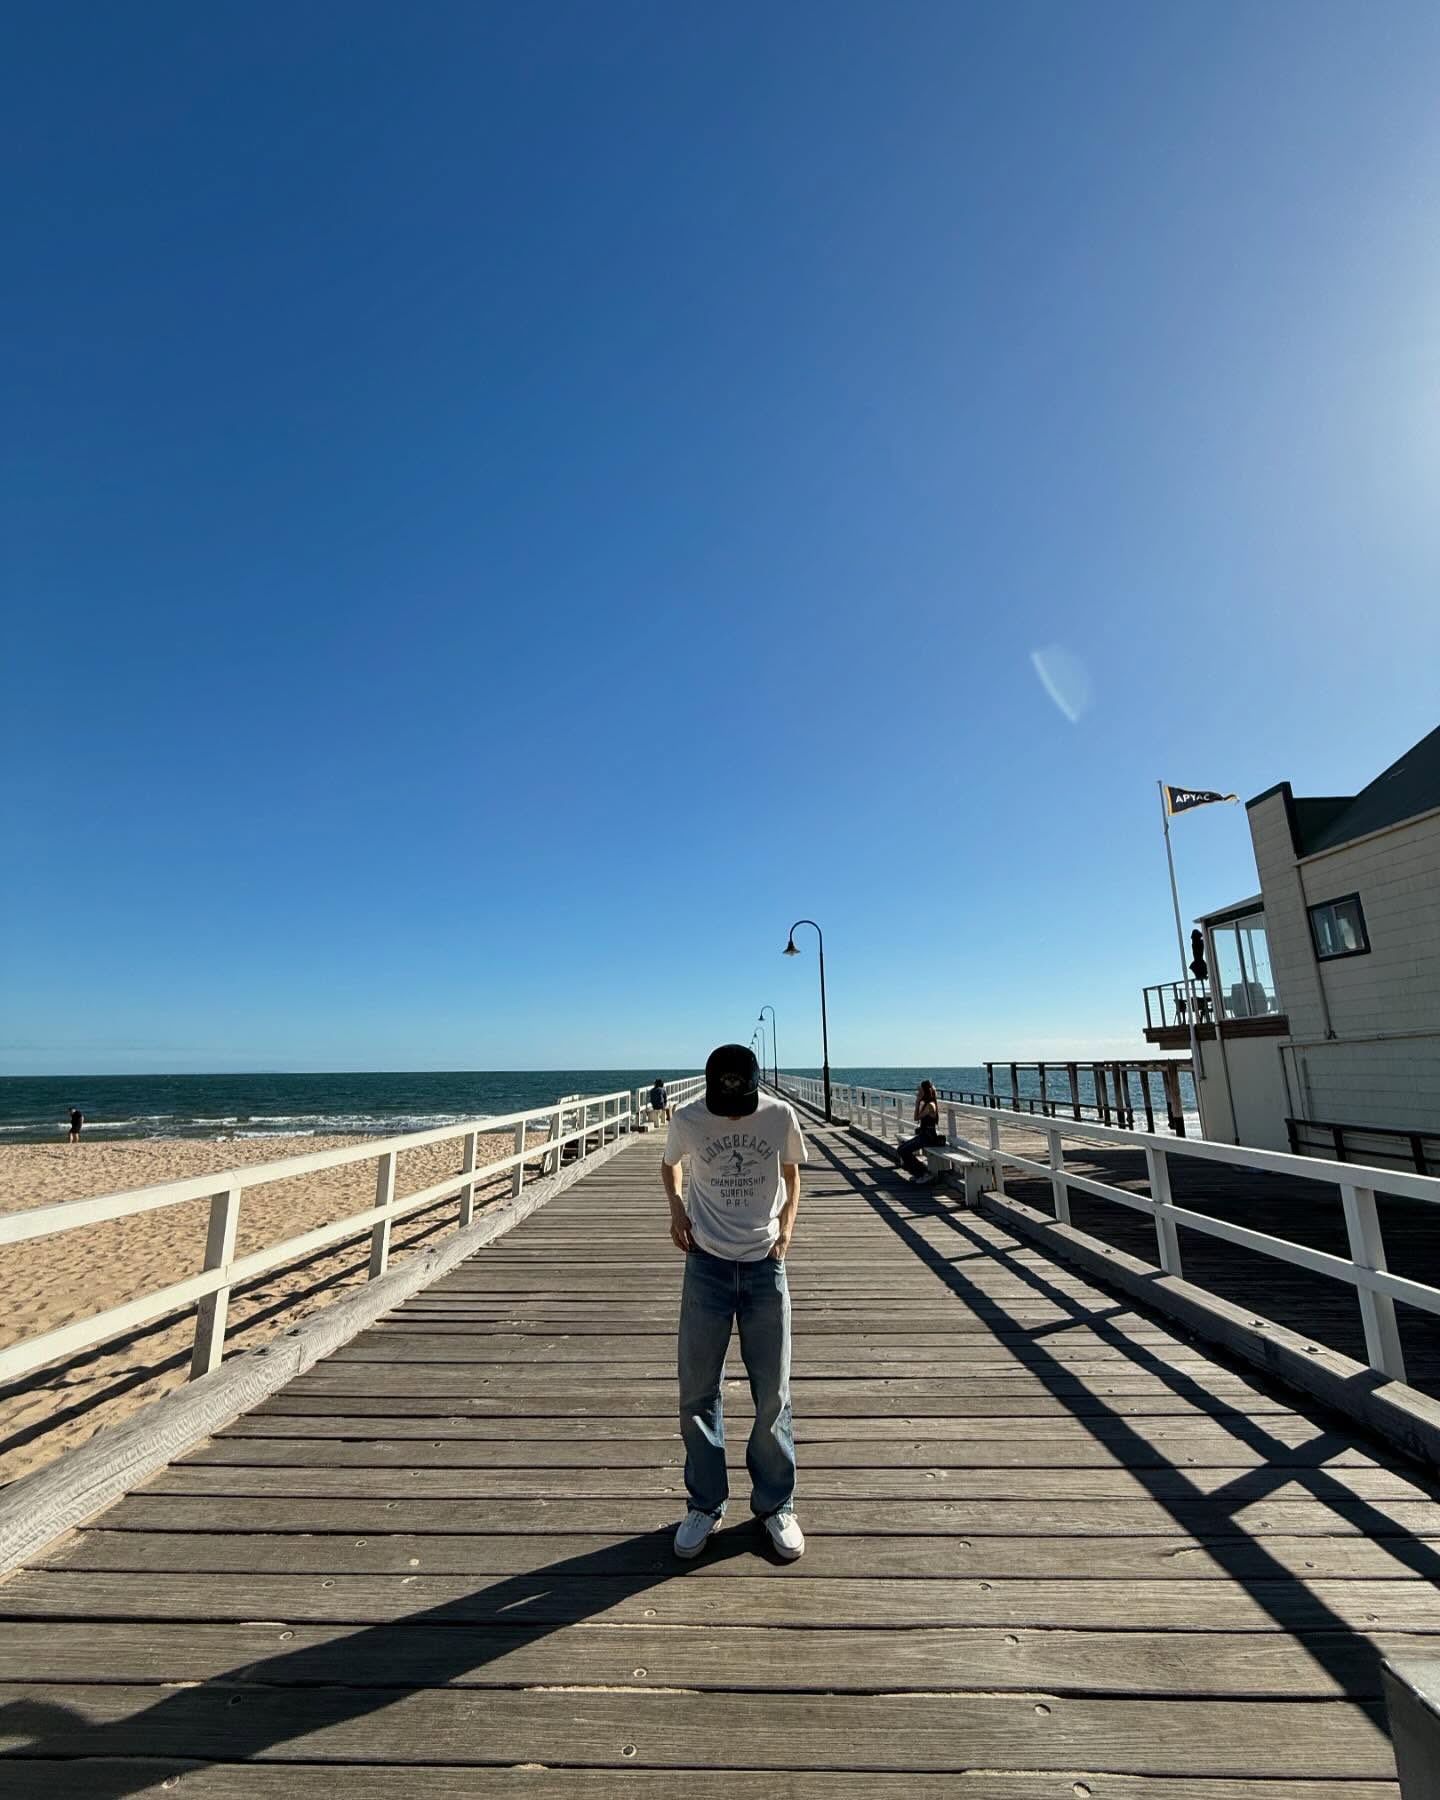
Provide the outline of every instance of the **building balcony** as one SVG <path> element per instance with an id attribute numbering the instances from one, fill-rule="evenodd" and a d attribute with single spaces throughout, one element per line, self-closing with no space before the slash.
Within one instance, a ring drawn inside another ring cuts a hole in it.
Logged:
<path id="1" fill-rule="evenodd" d="M 1171 1051 L 1188 1048 L 1192 1023 L 1198 1040 L 1214 1041 L 1217 1030 L 1217 997 L 1208 985 L 1192 979 L 1155 984 L 1143 990 L 1146 1022 L 1144 1033 L 1147 1042 Z M 1277 994 L 1262 980 L 1236 981 L 1218 995 L 1219 1031 L 1226 1038 L 1289 1034 L 1288 1017 L 1279 1010 Z"/>

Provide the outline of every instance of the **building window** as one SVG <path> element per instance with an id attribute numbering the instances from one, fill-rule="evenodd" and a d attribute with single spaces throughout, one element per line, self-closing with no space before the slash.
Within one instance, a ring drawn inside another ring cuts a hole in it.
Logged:
<path id="1" fill-rule="evenodd" d="M 1370 948 L 1359 895 L 1354 894 L 1310 907 L 1308 911 L 1317 960 L 1330 960 L 1369 952 Z"/>
<path id="2" fill-rule="evenodd" d="M 1280 1007 L 1272 973 L 1263 911 L 1256 911 L 1211 927 L 1211 961 L 1223 1019 L 1245 1019 L 1279 1014 Z"/>

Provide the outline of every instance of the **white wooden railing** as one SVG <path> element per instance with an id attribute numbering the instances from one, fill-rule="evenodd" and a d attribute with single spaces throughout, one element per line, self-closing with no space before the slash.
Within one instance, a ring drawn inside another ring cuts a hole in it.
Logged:
<path id="1" fill-rule="evenodd" d="M 674 1108 L 687 1103 L 704 1092 L 705 1083 L 703 1075 L 665 1082 L 670 1108 Z M 633 1090 L 634 1117 L 643 1124 L 648 1120 L 650 1112 L 649 1096 L 654 1082 Z"/>
<path id="2" fill-rule="evenodd" d="M 1159 1267 L 1168 1275 L 1183 1275 L 1178 1229 L 1182 1226 L 1350 1285 L 1357 1295 L 1370 1367 L 1396 1381 L 1407 1380 L 1395 1311 L 1396 1300 L 1440 1315 L 1440 1288 L 1388 1272 L 1376 1192 L 1440 1205 L 1440 1178 L 1215 1142 L 1125 1130 L 1090 1122 L 1029 1116 L 960 1103 L 943 1102 L 948 1150 L 969 1155 L 990 1167 L 993 1190 L 1003 1197 L 1007 1166 L 1049 1180 L 1057 1221 L 1070 1224 L 1070 1189 L 1153 1216 Z M 1263 1174 L 1276 1174 L 1339 1187 L 1350 1255 L 1344 1258 L 1174 1204 L 1167 1157 L 1179 1154 Z M 832 1111 L 875 1136 L 895 1140 L 913 1135 L 914 1094 L 832 1083 Z M 1066 1139 L 1145 1153 L 1150 1193 L 1140 1194 L 1066 1169 L 1064 1143 Z M 1001 1120 L 1010 1132 L 1024 1131 L 1046 1140 L 1045 1161 L 1000 1148 Z M 816 1108 L 823 1106 L 823 1083 L 785 1073 L 779 1078 L 782 1090 Z M 962 1128 L 984 1129 L 983 1142 L 963 1136 Z"/>
<path id="3" fill-rule="evenodd" d="M 194 1304 L 198 1308 L 190 1377 L 206 1375 L 221 1362 L 231 1290 L 308 1254 L 370 1233 L 369 1279 L 382 1275 L 387 1269 L 394 1221 L 450 1199 L 458 1203 L 457 1230 L 471 1224 L 477 1187 L 508 1171 L 512 1197 L 523 1192 L 527 1161 L 540 1160 L 544 1175 L 558 1171 L 568 1145 L 581 1159 L 634 1127 L 637 1115 L 632 1094 L 573 1096 L 537 1108 L 368 1143 L 178 1180 L 102 1197 L 54 1204 L 0 1217 L 0 1246 L 47 1237 L 208 1197 L 211 1209 L 202 1272 L 60 1328 L 22 1340 L 0 1352 L 0 1382 L 9 1381 Z M 364 1161 L 376 1163 L 375 1206 L 240 1258 L 234 1255 L 241 1203 L 247 1189 Z M 452 1141 L 464 1141 L 461 1170 L 413 1194 L 396 1197 L 396 1159 L 405 1152 Z M 477 1165 L 478 1137 L 514 1129 L 513 1152 Z M 527 1130 L 543 1124 L 547 1136 L 527 1145 Z"/>

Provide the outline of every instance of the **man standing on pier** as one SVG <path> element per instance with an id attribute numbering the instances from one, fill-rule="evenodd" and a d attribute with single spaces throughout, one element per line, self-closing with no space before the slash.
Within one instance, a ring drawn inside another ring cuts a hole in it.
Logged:
<path id="1" fill-rule="evenodd" d="M 741 1352 L 756 1412 L 747 1448 L 752 1511 L 762 1522 L 777 1553 L 788 1562 L 804 1554 L 804 1538 L 794 1512 L 795 1463 L 790 1392 L 791 1315 L 785 1263 L 799 1204 L 799 1166 L 807 1154 L 794 1109 L 782 1098 L 760 1095 L 759 1068 L 753 1050 L 732 1044 L 715 1049 L 705 1065 L 705 1094 L 673 1112 L 662 1167 L 662 1182 L 670 1203 L 672 1240 L 686 1255 L 678 1345 L 680 1411 L 690 1509 L 675 1535 L 675 1554 L 687 1559 L 698 1555 L 726 1508 L 728 1491 L 721 1382 L 733 1323 L 738 1321 Z"/>

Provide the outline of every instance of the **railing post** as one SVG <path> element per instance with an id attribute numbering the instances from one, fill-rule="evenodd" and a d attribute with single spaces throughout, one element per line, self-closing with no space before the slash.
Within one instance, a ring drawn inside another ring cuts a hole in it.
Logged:
<path id="1" fill-rule="evenodd" d="M 198 1304 L 190 1376 L 192 1380 L 212 1372 L 222 1360 L 230 1291 L 228 1284 L 212 1294 L 202 1297 Z M 212 1195 L 207 1235 L 204 1266 L 206 1272 L 223 1268 L 233 1260 L 242 1190 L 236 1185 Z"/>
<path id="2" fill-rule="evenodd" d="M 1371 1368 L 1399 1382 L 1407 1380 L 1393 1299 L 1362 1287 L 1357 1288 L 1368 1359 Z M 1359 1267 L 1381 1272 L 1387 1267 L 1381 1229 L 1373 1189 L 1342 1184 L 1341 1194 L 1351 1260 Z"/>
<path id="3" fill-rule="evenodd" d="M 956 1108 L 952 1105 L 947 1107 L 946 1114 L 947 1141 L 952 1149 L 958 1136 L 958 1125 Z"/>
<path id="4" fill-rule="evenodd" d="M 373 1226 L 368 1276 L 371 1280 L 384 1274 L 388 1264 L 392 1223 L 391 1210 L 394 1206 L 396 1173 L 396 1152 L 390 1151 L 380 1155 L 378 1168 L 375 1205 L 386 1209 L 386 1215 Z"/>
<path id="5" fill-rule="evenodd" d="M 1082 1118 L 1081 1104 L 1079 1099 L 1078 1068 L 1076 1063 L 1068 1062 L 1066 1066 L 1071 1097 L 1072 1110 L 1074 1119 L 1078 1121 Z"/>
<path id="6" fill-rule="evenodd" d="M 1155 1127 L 1153 1108 L 1151 1084 L 1151 1072 L 1147 1065 L 1139 1070 L 1145 1110 L 1147 1132 L 1153 1134 Z"/>
<path id="7" fill-rule="evenodd" d="M 458 1228 L 464 1230 L 473 1220 L 475 1188 L 474 1172 L 478 1157 L 478 1130 L 466 1134 L 461 1174 L 465 1179 L 460 1192 L 459 1205 Z"/>
<path id="8" fill-rule="evenodd" d="M 1162 1083 L 1165 1096 L 1169 1126 L 1173 1134 L 1182 1138 L 1186 1136 L 1178 1066 L 1174 1061 L 1166 1060 L 1161 1065 Z"/>
<path id="9" fill-rule="evenodd" d="M 1440 1800 L 1440 1658 L 1405 1657 L 1381 1662 L 1382 1681 L 1401 1800 Z"/>
<path id="10" fill-rule="evenodd" d="M 1053 1130 L 1046 1133 L 1049 1151 L 1053 1205 L 1057 1222 L 1067 1226 L 1071 1223 L 1068 1196 L 1068 1186 L 1064 1172 L 1065 1160 L 1063 1147 L 1059 1130 Z"/>
<path id="11" fill-rule="evenodd" d="M 514 1151 L 520 1154 L 521 1160 L 514 1165 L 511 1178 L 511 1194 L 513 1198 L 522 1192 L 524 1181 L 524 1165 L 523 1154 L 526 1146 L 527 1122 L 523 1117 L 516 1125 L 514 1131 Z"/>
<path id="12" fill-rule="evenodd" d="M 994 1190 L 1001 1195 L 1005 1195 L 1004 1170 L 1000 1149 L 1000 1125 L 997 1111 L 992 1110 L 987 1117 L 987 1123 L 993 1170 Z"/>
<path id="13" fill-rule="evenodd" d="M 1184 1275 L 1177 1225 L 1167 1211 L 1173 1204 L 1165 1150 L 1146 1145 L 1146 1158 L 1151 1196 L 1157 1205 L 1154 1217 L 1159 1265 L 1165 1273 L 1178 1277 Z"/>
<path id="14" fill-rule="evenodd" d="M 551 1116 L 550 1127 L 551 1150 L 547 1152 L 544 1168 L 547 1174 L 558 1174 L 561 1168 L 563 1159 L 563 1148 L 560 1142 L 563 1114 L 563 1109 L 557 1107 Z"/>

